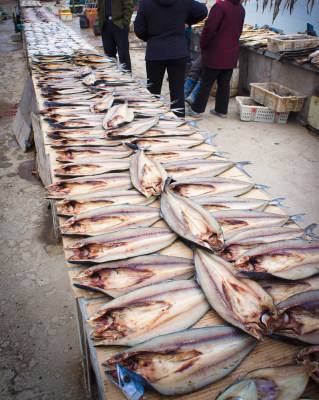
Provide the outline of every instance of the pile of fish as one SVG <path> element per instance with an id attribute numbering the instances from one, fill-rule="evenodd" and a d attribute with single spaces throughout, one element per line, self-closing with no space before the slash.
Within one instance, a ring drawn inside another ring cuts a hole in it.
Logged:
<path id="1" fill-rule="evenodd" d="M 253 197 L 263 187 L 247 180 L 223 177 L 224 171 L 241 171 L 246 163 L 232 162 L 215 151 L 211 137 L 200 131 L 192 121 L 186 122 L 173 114 L 175 104 L 168 104 L 164 98 L 151 95 L 144 84 L 127 73 L 111 59 L 97 54 L 74 52 L 69 56 L 39 55 L 33 59 L 32 68 L 43 97 L 42 115 L 48 142 L 57 159 L 54 168 L 55 182 L 47 187 L 47 198 L 55 200 L 57 214 L 61 217 L 60 232 L 69 239 L 65 248 L 69 263 L 84 267 L 74 281 L 74 286 L 114 297 L 98 309 L 88 319 L 95 345 L 124 345 L 130 347 L 105 361 L 106 375 L 119 386 L 128 399 L 140 399 L 146 384 L 161 393 L 171 395 L 188 393 L 221 379 L 233 371 L 265 336 L 313 344 L 319 344 L 319 278 L 319 242 L 313 233 L 314 225 L 302 230 L 295 223 L 301 216 L 287 216 L 277 207 L 283 199 L 267 200 Z M 255 394 L 259 392 L 257 376 L 264 380 L 274 373 L 279 390 L 286 391 L 277 371 L 258 372 L 245 375 L 243 386 Z M 191 329 L 209 310 L 214 310 L 225 322 L 225 326 L 213 326 Z M 186 245 L 193 254 L 193 259 L 177 252 Z M 298 367 L 306 383 L 309 376 L 302 367 Z M 270 205 L 278 212 L 266 211 Z"/>

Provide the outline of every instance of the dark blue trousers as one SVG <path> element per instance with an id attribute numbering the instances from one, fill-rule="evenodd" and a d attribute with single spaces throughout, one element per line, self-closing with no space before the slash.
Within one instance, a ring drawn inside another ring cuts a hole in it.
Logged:
<path id="1" fill-rule="evenodd" d="M 233 69 L 213 69 L 202 67 L 201 77 L 201 81 L 199 89 L 194 102 L 191 107 L 194 112 L 200 113 L 204 113 L 211 91 L 212 87 L 216 79 L 218 87 L 216 92 L 215 111 L 222 114 L 227 114 L 228 110 L 229 99 L 230 93 L 230 82 L 233 71 Z"/>
<path id="2" fill-rule="evenodd" d="M 125 69 L 131 72 L 131 62 L 129 50 L 129 44 L 128 37 L 129 27 L 122 29 L 117 26 L 110 20 L 106 20 L 103 26 L 102 33 L 102 41 L 105 54 L 109 57 L 116 58 L 117 52 L 120 63 L 123 64 Z"/>
<path id="3" fill-rule="evenodd" d="M 187 59 L 186 57 L 177 59 L 146 61 L 146 69 L 148 82 L 150 85 L 148 89 L 152 94 L 161 94 L 162 83 L 166 69 L 168 75 L 170 94 L 170 101 L 175 103 L 170 106 L 173 109 L 177 108 L 182 110 L 174 113 L 180 117 L 185 117 L 184 89 L 184 85 Z"/>

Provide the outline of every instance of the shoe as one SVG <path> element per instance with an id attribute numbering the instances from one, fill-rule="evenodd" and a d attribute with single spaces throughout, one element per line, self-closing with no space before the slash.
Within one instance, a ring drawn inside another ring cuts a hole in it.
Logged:
<path id="1" fill-rule="evenodd" d="M 215 109 L 211 109 L 210 112 L 210 114 L 218 116 L 222 118 L 226 118 L 227 116 L 227 114 L 224 114 L 216 112 Z"/>
<path id="2" fill-rule="evenodd" d="M 192 105 L 194 102 L 200 86 L 200 82 L 197 82 L 194 88 L 189 95 L 185 100 L 188 104 Z"/>
<path id="3" fill-rule="evenodd" d="M 190 116 L 195 118 L 199 118 L 200 116 L 200 114 L 192 110 L 190 106 L 189 108 L 185 110 L 185 114 L 186 116 Z"/>
<path id="4" fill-rule="evenodd" d="M 186 98 L 192 91 L 196 84 L 196 82 L 195 80 L 191 78 L 187 78 L 185 83 L 184 90 L 184 98 Z"/>

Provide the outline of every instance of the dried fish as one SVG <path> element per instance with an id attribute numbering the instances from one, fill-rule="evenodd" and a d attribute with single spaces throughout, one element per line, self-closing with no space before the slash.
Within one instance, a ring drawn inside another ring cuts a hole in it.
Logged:
<path id="1" fill-rule="evenodd" d="M 312 380 L 313 378 L 318 385 L 319 383 L 319 346 L 311 346 L 301 349 L 296 357 L 296 360 L 298 364 L 308 365 L 311 364 L 317 363 L 317 368 L 314 368 L 314 369 L 311 374 Z"/>
<path id="2" fill-rule="evenodd" d="M 245 379 L 243 380 L 237 381 L 233 384 L 227 388 L 221 393 L 217 396 L 216 400 L 257 400 L 259 399 L 256 385 L 253 379 Z"/>
<path id="3" fill-rule="evenodd" d="M 58 216 L 74 216 L 87 211 L 101 207 L 118 204 L 142 204 L 146 205 L 152 203 L 155 199 L 155 197 L 151 197 L 147 198 L 138 191 L 134 189 L 129 190 L 119 190 L 115 191 L 111 190 L 100 191 L 76 196 L 70 196 L 61 201 L 55 203 Z"/>
<path id="4" fill-rule="evenodd" d="M 191 147 L 196 146 L 205 142 L 206 143 L 212 144 L 211 140 L 202 138 L 179 137 L 175 136 L 170 137 L 168 136 L 164 138 L 143 137 L 127 139 L 122 143 L 127 145 L 127 143 L 135 145 L 141 148 L 149 148 L 150 151 L 157 150 L 173 148 L 187 148 Z"/>
<path id="5" fill-rule="evenodd" d="M 117 147 L 106 147 L 108 146 L 102 147 L 70 147 L 56 150 L 56 152 L 59 156 L 55 159 L 58 161 L 65 162 L 76 161 L 93 157 L 97 160 L 103 159 L 106 161 L 108 157 L 117 158 L 124 158 L 132 154 L 132 150 L 125 147 L 115 146 Z"/>
<path id="6" fill-rule="evenodd" d="M 132 110 L 128 107 L 127 103 L 124 104 L 116 105 L 109 108 L 103 120 L 103 128 L 107 130 L 110 129 L 118 127 L 126 123 L 133 121 L 134 117 L 134 114 Z"/>
<path id="7" fill-rule="evenodd" d="M 92 158 L 85 161 L 83 159 L 81 163 L 68 163 L 60 167 L 54 169 L 54 175 L 58 177 L 73 177 L 88 176 L 104 174 L 111 171 L 128 170 L 130 165 L 130 160 L 126 159 L 111 159 L 111 158 L 106 161 L 94 162 L 95 158 Z"/>
<path id="8" fill-rule="evenodd" d="M 124 138 L 126 137 L 140 135 L 146 132 L 157 123 L 159 119 L 158 116 L 153 116 L 155 117 L 145 118 L 141 120 L 135 120 L 132 122 L 124 125 L 115 129 L 108 130 L 103 136 L 111 139 L 113 138 L 117 139 L 118 138 Z"/>
<path id="9" fill-rule="evenodd" d="M 206 158 L 216 153 L 212 150 L 187 149 L 179 148 L 175 149 L 152 151 L 148 151 L 147 156 L 162 163 L 167 163 L 171 161 L 186 160 L 197 158 Z"/>
<path id="10" fill-rule="evenodd" d="M 52 141 L 51 147 L 54 148 L 79 147 L 77 146 L 84 147 L 96 147 L 94 146 L 101 147 L 105 147 L 116 146 L 121 144 L 121 142 L 113 140 L 108 140 L 104 138 L 98 137 L 89 136 L 87 137 L 65 138 L 61 138 L 53 140 Z"/>
<path id="11" fill-rule="evenodd" d="M 223 245 L 224 241 L 220 225 L 211 214 L 193 201 L 177 194 L 166 188 L 167 189 L 161 193 L 160 204 L 161 215 L 170 228 L 178 234 L 181 238 L 206 248 L 212 251 L 220 249 Z"/>
<path id="12" fill-rule="evenodd" d="M 186 329 L 198 321 L 210 308 L 202 292 L 195 281 L 191 280 L 178 280 L 176 281 L 168 281 L 134 290 L 115 299 L 101 306 L 87 321 L 93 328 L 92 339 L 99 340 L 95 345 L 120 345 L 133 346 L 157 336 L 160 334 L 166 334 L 178 331 L 182 329 Z"/>
<path id="13" fill-rule="evenodd" d="M 177 237 L 169 228 L 158 228 L 152 227 L 150 228 L 134 228 L 126 229 L 116 232 L 100 235 L 94 237 L 81 240 L 68 246 L 66 249 L 73 251 L 73 255 L 67 260 L 72 263 L 87 263 L 91 262 L 98 263 L 153 253 L 166 247 L 173 243 Z"/>
<path id="14" fill-rule="evenodd" d="M 117 230 L 136 227 L 146 227 L 151 225 L 160 219 L 159 209 L 141 205 L 135 205 L 125 204 L 123 205 L 118 205 L 102 207 L 81 213 L 74 217 L 69 219 L 59 227 L 61 235 L 72 236 L 92 236 L 110 232 Z"/>
<path id="15" fill-rule="evenodd" d="M 108 94 L 104 96 L 100 99 L 100 100 L 92 105 L 90 109 L 92 113 L 97 112 L 102 112 L 109 109 L 112 105 L 114 101 L 114 97 L 113 94 Z"/>
<path id="16" fill-rule="evenodd" d="M 256 345 L 257 341 L 253 338 L 229 326 L 214 326 L 187 330 L 157 337 L 141 344 L 123 351 L 106 360 L 103 364 L 107 369 L 106 374 L 115 384 L 119 384 L 116 367 L 123 369 L 124 375 L 121 380 L 123 393 L 130 396 L 132 388 L 128 388 L 127 381 L 136 384 L 137 379 L 144 380 L 159 392 L 165 395 L 177 395 L 191 392 L 223 378 L 234 370 Z M 137 400 L 144 394 L 142 389 L 139 397 L 134 397 Z M 126 375 L 132 379 L 125 379 Z"/>
<path id="17" fill-rule="evenodd" d="M 194 275 L 194 268 L 193 261 L 185 258 L 161 255 L 162 254 L 140 256 L 120 261 L 98 264 L 80 273 L 74 280 L 75 286 L 83 289 L 94 289 L 113 297 L 117 297 L 136 289 L 169 280 L 176 280 L 187 279 Z"/>
<path id="18" fill-rule="evenodd" d="M 116 189 L 123 190 L 132 188 L 132 185 L 130 177 L 128 173 L 111 173 L 102 175 L 89 177 L 83 177 L 64 180 L 57 182 L 46 187 L 47 193 L 47 198 L 54 199 L 61 199 L 67 196 L 73 196 L 82 194 L 91 193 L 103 190 L 107 190 Z"/>
<path id="19" fill-rule="evenodd" d="M 210 304 L 223 319 L 245 331 L 259 340 L 262 340 L 262 334 L 267 334 L 271 333 L 272 323 L 276 320 L 277 314 L 275 307 L 271 298 L 263 288 L 257 283 L 249 279 L 241 279 L 236 277 L 236 272 L 228 262 L 217 256 L 200 249 L 194 249 L 194 259 L 197 279 L 207 298 Z"/>
<path id="20" fill-rule="evenodd" d="M 269 274 L 277 277 L 292 280 L 303 279 L 318 273 L 319 269 L 319 241 L 293 240 L 282 240 L 266 244 L 257 246 L 244 253 L 233 265 L 236 269 L 240 271 L 241 275 L 253 278 L 255 277 L 260 278 L 269 276 Z"/>
<path id="21" fill-rule="evenodd" d="M 167 174 L 164 168 L 159 161 L 153 160 L 146 156 L 143 150 L 139 150 L 131 159 L 130 170 L 130 174 L 132 183 L 135 188 L 141 192 L 144 196 L 148 197 L 153 196 L 157 196 L 161 193 L 164 188 L 165 182 L 167 178 Z"/>

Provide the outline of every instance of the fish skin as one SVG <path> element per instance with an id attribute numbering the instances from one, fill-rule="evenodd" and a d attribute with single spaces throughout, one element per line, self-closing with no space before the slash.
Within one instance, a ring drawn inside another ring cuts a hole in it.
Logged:
<path id="1" fill-rule="evenodd" d="M 210 156 L 214 153 L 214 150 L 186 149 L 179 148 L 175 149 L 170 149 L 166 151 L 165 150 L 159 151 L 161 150 L 155 151 L 147 151 L 148 158 L 149 157 L 162 163 L 165 163 L 173 161 L 183 160 L 187 160 L 195 158 L 206 158 Z"/>
<path id="2" fill-rule="evenodd" d="M 265 368 L 257 369 L 245 374 L 244 379 L 254 379 L 260 398 L 266 398 L 270 400 L 294 400 L 299 399 L 306 387 L 309 379 L 310 372 L 310 368 L 295 364 L 297 365 L 287 365 Z"/>
<path id="3" fill-rule="evenodd" d="M 160 250 L 172 244 L 177 238 L 176 234 L 167 228 L 158 228 L 152 227 L 150 228 L 132 228 L 126 229 L 116 232 L 100 235 L 85 239 L 79 241 L 67 246 L 66 250 L 73 250 L 73 255 L 69 257 L 68 262 L 77 264 L 90 263 L 98 263 L 128 258 L 136 256 L 149 254 Z"/>
<path id="4" fill-rule="evenodd" d="M 106 161 L 102 161 L 98 162 L 93 158 L 85 160 L 79 163 L 67 163 L 60 167 L 54 169 L 54 175 L 58 177 L 76 177 L 97 175 L 104 174 L 111 171 L 128 170 L 130 165 L 130 160 L 124 159 L 109 159 Z"/>
<path id="5" fill-rule="evenodd" d="M 276 226 L 282 226 L 290 220 L 290 216 L 283 214 L 264 212 L 259 211 L 243 210 L 238 210 L 228 210 L 216 211 L 212 212 L 212 214 L 222 227 L 223 233 L 226 240 L 230 238 L 234 235 L 249 229 Z"/>
<path id="6" fill-rule="evenodd" d="M 139 205 L 122 204 L 124 205 L 118 205 L 102 207 L 79 214 L 75 217 L 69 219 L 59 227 L 61 235 L 72 236 L 93 236 L 118 230 L 136 227 L 148 227 L 160 219 L 159 209 L 157 208 Z"/>
<path id="7" fill-rule="evenodd" d="M 145 133 L 140 136 L 145 137 L 143 136 L 151 137 L 155 137 L 176 136 L 187 136 L 197 132 L 198 130 L 187 125 L 184 127 L 179 127 L 173 128 L 165 127 L 161 128 L 159 125 L 161 124 L 160 121 L 154 126 Z"/>
<path id="8" fill-rule="evenodd" d="M 46 187 L 47 193 L 47 198 L 56 199 L 62 199 L 68 196 L 72 196 L 89 193 L 97 192 L 103 190 L 110 190 L 119 189 L 123 190 L 132 188 L 131 180 L 128 173 L 110 173 L 102 175 L 89 177 L 82 177 L 59 181 Z"/>
<path id="9" fill-rule="evenodd" d="M 109 140 L 104 138 L 98 137 L 88 136 L 86 137 L 67 138 L 65 137 L 52 140 L 50 147 L 60 149 L 58 148 L 75 147 L 79 146 L 82 147 L 92 147 L 90 146 L 96 147 L 94 146 L 101 147 L 108 147 L 117 146 L 121 144 L 121 142 L 114 140 Z"/>
<path id="10" fill-rule="evenodd" d="M 253 379 L 245 379 L 243 380 L 237 381 L 233 384 L 225 389 L 224 391 L 217 396 L 216 400 L 258 400 L 258 394 L 256 385 Z"/>
<path id="11" fill-rule="evenodd" d="M 232 179 L 216 177 L 210 178 L 196 178 L 192 177 L 190 178 L 186 178 L 170 184 L 168 187 L 176 193 L 186 197 L 192 198 L 201 197 L 209 197 L 217 195 L 230 195 L 237 196 L 243 194 L 247 192 L 253 188 L 253 184 L 249 182 Z"/>
<path id="12" fill-rule="evenodd" d="M 97 289 L 102 292 L 114 298 L 141 287 L 147 286 L 169 280 L 178 280 L 187 279 L 194 275 L 194 269 L 193 260 L 180 257 L 169 256 L 157 254 L 155 255 L 145 255 L 119 261 L 104 263 L 94 266 L 80 273 L 77 277 L 73 279 L 74 283 L 89 288 Z"/>
<path id="13" fill-rule="evenodd" d="M 318 385 L 319 383 L 319 346 L 311 346 L 303 348 L 299 351 L 296 357 L 296 362 L 299 364 L 306 365 L 310 364 L 314 361 L 318 362 L 317 363 L 317 368 L 311 373 L 311 377 Z"/>
<path id="14" fill-rule="evenodd" d="M 145 197 L 157 196 L 161 193 L 164 188 L 165 182 L 168 176 L 164 168 L 160 162 L 151 159 L 145 154 L 143 150 L 139 150 L 137 153 L 132 156 L 130 166 L 130 174 L 132 183 L 135 188 L 142 193 Z"/>
<path id="15" fill-rule="evenodd" d="M 92 193 L 75 196 L 67 197 L 63 200 L 55 203 L 58 216 L 67 216 L 71 217 L 87 211 L 101 207 L 127 203 L 132 204 L 141 204 L 146 205 L 152 203 L 155 199 L 155 197 L 147 198 L 138 191 L 134 189 L 128 190 L 109 190 L 99 191 Z"/>
<path id="16" fill-rule="evenodd" d="M 264 227 L 245 230 L 234 235 L 225 241 L 224 248 L 217 255 L 230 262 L 234 262 L 244 253 L 255 246 L 280 240 L 299 239 L 305 239 L 306 234 L 306 230 L 302 229 L 297 226 L 296 227 L 284 226 L 277 226 L 273 227 Z"/>
<path id="17" fill-rule="evenodd" d="M 318 322 L 319 318 L 319 290 L 313 290 L 305 292 L 299 293 L 289 297 L 285 300 L 276 306 L 278 313 L 278 321 L 273 326 L 273 333 L 276 335 L 298 340 L 307 343 L 317 345 L 319 344 L 319 326 Z"/>
<path id="18" fill-rule="evenodd" d="M 212 251 L 220 249 L 224 243 L 221 227 L 211 214 L 193 201 L 182 196 L 176 194 L 167 188 L 165 191 L 161 193 L 160 204 L 161 215 L 170 228 L 178 234 L 182 238 L 195 244 L 206 248 Z"/>
<path id="19" fill-rule="evenodd" d="M 117 158 L 123 158 L 127 157 L 132 154 L 133 150 L 132 149 L 124 148 L 118 146 L 112 147 L 99 147 L 70 147 L 62 149 L 57 149 L 56 152 L 58 154 L 57 161 L 65 162 L 76 161 L 87 158 L 93 157 L 97 160 L 98 159 L 103 159 L 106 161 L 108 157 Z"/>
<path id="20" fill-rule="evenodd" d="M 200 249 L 194 249 L 194 260 L 197 279 L 207 299 L 211 305 L 222 318 L 233 325 L 243 330 L 254 337 L 259 340 L 263 340 L 262 335 L 271 333 L 272 325 L 277 317 L 276 309 L 271 298 L 263 288 L 257 283 L 249 279 L 243 279 L 236 277 L 236 272 L 228 262 L 217 256 Z"/>
<path id="21" fill-rule="evenodd" d="M 57 129 L 73 129 L 77 128 L 80 129 L 93 128 L 97 128 L 102 127 L 101 121 L 93 121 L 74 119 L 75 120 L 70 120 L 54 123 L 56 122 L 49 122 L 49 125 Z"/>
<path id="22" fill-rule="evenodd" d="M 158 116 L 147 118 L 142 119 L 144 120 L 135 120 L 129 123 L 115 129 L 111 129 L 105 132 L 102 136 L 111 139 L 123 138 L 131 136 L 140 135 L 146 132 L 153 126 L 158 122 L 159 118 Z"/>
<path id="23" fill-rule="evenodd" d="M 141 376 L 156 390 L 165 395 L 176 395 L 189 393 L 221 379 L 233 371 L 256 345 L 257 341 L 251 337 L 230 326 L 215 326 L 187 330 L 167 335 L 162 335 L 131 348 L 126 349 L 110 358 L 102 364 L 111 374 L 117 363 Z"/>
<path id="24" fill-rule="evenodd" d="M 194 324 L 208 311 L 210 307 L 206 300 L 204 295 L 195 281 L 191 280 L 174 280 L 160 283 L 134 290 L 119 297 L 101 306 L 87 321 L 90 325 L 94 329 L 91 338 L 99 341 L 94 345 L 118 345 L 133 346 L 157 336 L 160 334 L 166 334 L 186 329 Z"/>
<path id="25" fill-rule="evenodd" d="M 47 131 L 47 136 L 53 139 L 57 139 L 62 138 L 70 139 L 79 137 L 80 138 L 84 137 L 86 138 L 91 136 L 100 138 L 104 132 L 104 130 L 86 129 L 77 129 L 73 130 L 66 130 L 68 131 L 62 130 Z"/>
<path id="26" fill-rule="evenodd" d="M 258 282 L 263 288 L 272 298 L 275 305 L 279 304 L 285 300 L 289 297 L 296 294 L 301 293 L 312 290 L 319 290 L 319 274 L 307 278 L 293 281 L 288 281 L 283 279 L 279 279 L 261 280 Z"/>
<path id="27" fill-rule="evenodd" d="M 175 180 L 179 180 L 185 178 L 189 178 L 193 176 L 203 176 L 212 177 L 218 175 L 234 166 L 234 163 L 228 160 L 206 159 L 193 159 L 189 160 L 185 160 L 165 163 L 164 166 L 169 176 L 170 176 Z M 196 201 L 198 204 L 200 202 Z"/>
<path id="28" fill-rule="evenodd" d="M 203 138 L 193 138 L 173 136 L 171 137 L 168 136 L 164 138 L 145 137 L 145 138 L 142 137 L 126 139 L 123 143 L 124 144 L 127 142 L 143 148 L 149 147 L 150 151 L 157 150 L 173 148 L 187 148 L 191 147 L 196 146 L 204 142 L 206 140 Z"/>
<path id="29" fill-rule="evenodd" d="M 196 198 L 195 201 L 206 209 L 210 211 L 226 210 L 231 209 L 238 209 L 247 210 L 262 211 L 266 208 L 269 203 L 269 200 L 261 199 L 257 199 L 244 197 L 228 196 L 214 196 L 210 198 L 202 197 L 204 198 Z"/>
<path id="30" fill-rule="evenodd" d="M 126 103 L 124 104 L 116 105 L 109 108 L 103 120 L 103 128 L 106 130 L 110 129 L 115 128 L 125 123 L 128 123 L 134 120 L 134 115 L 133 111 L 129 108 L 127 104 Z"/>
<path id="31" fill-rule="evenodd" d="M 270 275 L 281 278 L 291 280 L 303 279 L 316 274 L 319 270 L 319 241 L 293 240 L 283 240 L 257 246 L 245 252 L 233 265 L 240 273 L 253 278 L 262 275 Z"/>

